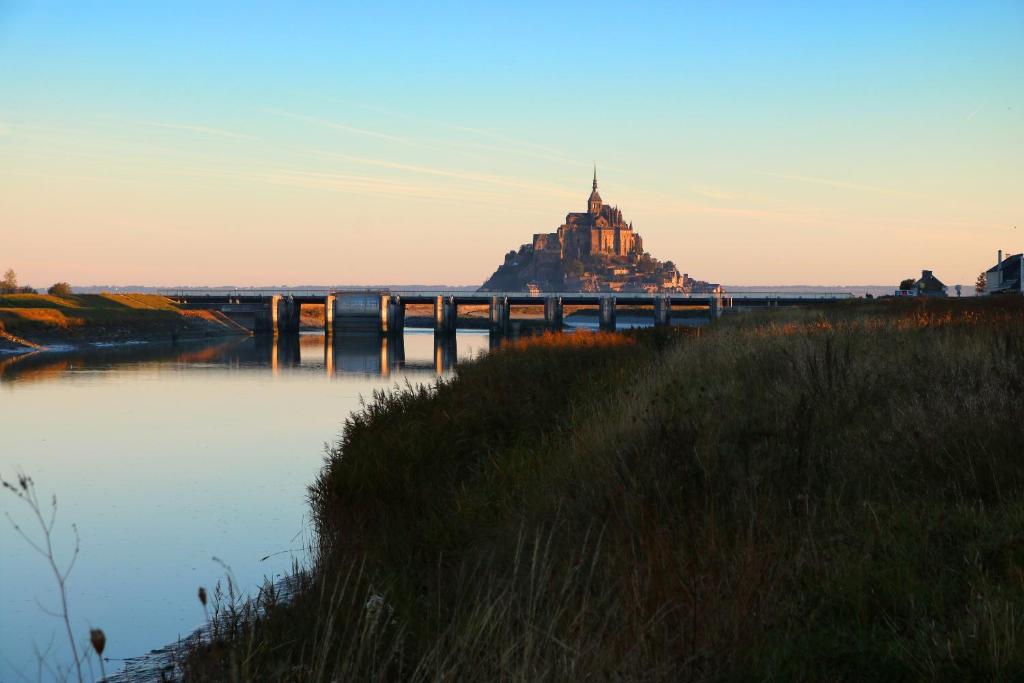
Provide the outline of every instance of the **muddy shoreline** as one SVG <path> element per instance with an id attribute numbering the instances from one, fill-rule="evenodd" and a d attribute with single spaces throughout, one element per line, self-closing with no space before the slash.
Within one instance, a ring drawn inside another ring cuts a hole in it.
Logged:
<path id="1" fill-rule="evenodd" d="M 248 336 L 243 331 L 218 334 L 188 335 L 174 335 L 169 338 L 163 335 L 150 338 L 111 339 L 101 337 L 94 339 L 40 339 L 39 341 L 23 344 L 0 338 L 0 357 L 13 357 L 36 353 L 55 354 L 119 348 L 148 345 L 172 345 L 180 343 Z"/>

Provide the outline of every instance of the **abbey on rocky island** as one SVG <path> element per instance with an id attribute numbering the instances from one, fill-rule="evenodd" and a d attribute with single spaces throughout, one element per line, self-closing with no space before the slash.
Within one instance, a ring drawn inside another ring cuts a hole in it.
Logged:
<path id="1" fill-rule="evenodd" d="M 681 274 L 671 261 L 659 262 L 644 251 L 642 239 L 625 220 L 619 208 L 604 204 L 597 188 L 596 166 L 586 212 L 570 212 L 556 232 L 534 234 L 532 242 L 506 254 L 505 261 L 480 289 L 484 291 L 549 291 L 704 292 L 714 290 L 719 285 L 691 279 L 687 274 Z"/>

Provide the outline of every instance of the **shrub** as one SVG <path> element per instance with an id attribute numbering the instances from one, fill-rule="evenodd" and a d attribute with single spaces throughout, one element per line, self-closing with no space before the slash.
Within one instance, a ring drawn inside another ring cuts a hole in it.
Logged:
<path id="1" fill-rule="evenodd" d="M 65 297 L 72 294 L 72 289 L 70 284 L 66 282 L 58 282 L 48 288 L 47 293 L 54 296 Z"/>
<path id="2" fill-rule="evenodd" d="M 18 292 L 17 275 L 13 269 L 8 269 L 0 281 L 0 294 L 12 294 Z"/>

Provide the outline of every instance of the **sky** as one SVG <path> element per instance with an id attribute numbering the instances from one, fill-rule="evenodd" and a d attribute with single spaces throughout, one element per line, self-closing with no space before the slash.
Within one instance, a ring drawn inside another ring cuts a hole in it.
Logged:
<path id="1" fill-rule="evenodd" d="M 928 268 L 947 284 L 969 284 L 995 260 L 995 250 L 1024 251 L 1024 2 L 1014 1 L 805 3 L 409 2 L 32 2 L 0 0 L 0 269 L 15 268 L 22 283 L 43 287 L 60 280 L 79 285 L 476 284 L 487 278 L 509 250 L 559 226 L 567 212 L 585 210 L 594 162 L 604 202 L 620 206 L 655 257 L 673 261 L 692 277 L 737 285 L 897 283 Z"/>

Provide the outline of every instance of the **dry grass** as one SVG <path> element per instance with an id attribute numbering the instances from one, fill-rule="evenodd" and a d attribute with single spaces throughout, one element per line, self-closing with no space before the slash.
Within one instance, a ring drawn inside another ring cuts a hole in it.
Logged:
<path id="1" fill-rule="evenodd" d="M 556 350 L 594 348 L 611 348 L 635 345 L 636 341 L 635 337 L 607 332 L 588 332 L 584 331 L 564 332 L 545 331 L 540 333 L 522 337 L 509 342 L 505 347 L 514 351 L 520 351 L 528 349 L 549 349 Z"/>
<path id="2" fill-rule="evenodd" d="M 379 394 L 351 419 L 310 494 L 321 547 L 293 602 L 248 612 L 211 648 L 196 648 L 187 668 L 193 679 L 274 680 L 825 680 L 1010 679 L 1024 671 L 1024 468 L 1019 457 L 1024 376 L 1024 301 L 972 302 L 892 302 L 743 316 L 701 333 L 655 330 L 586 343 L 570 335 L 521 344 L 460 368 L 451 383 Z"/>
<path id="3" fill-rule="evenodd" d="M 110 294 L 57 296 L 24 294 L 0 296 L 0 334 L 7 335 L 38 345 L 87 341 L 114 341 L 126 339 L 168 339 L 238 333 L 244 331 L 217 311 L 191 310 L 181 309 L 164 297 L 142 294 Z"/>
<path id="4" fill-rule="evenodd" d="M 25 327 L 51 327 L 64 330 L 73 327 L 82 327 L 85 323 L 85 317 L 67 316 L 61 309 L 48 308 L 8 308 L 0 310 L 0 320 L 4 321 L 5 326 L 14 329 L 21 329 Z"/>

